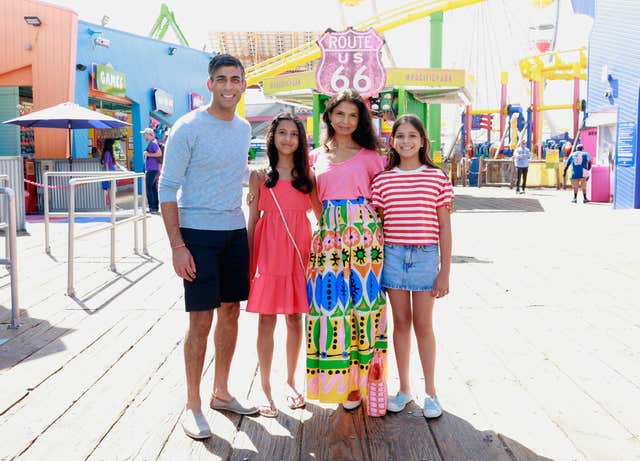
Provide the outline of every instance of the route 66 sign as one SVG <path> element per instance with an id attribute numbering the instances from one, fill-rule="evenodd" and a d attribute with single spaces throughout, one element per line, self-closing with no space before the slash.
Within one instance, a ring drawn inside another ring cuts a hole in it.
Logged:
<path id="1" fill-rule="evenodd" d="M 349 88 L 355 90 L 364 97 L 378 94 L 384 87 L 386 79 L 386 73 L 381 58 L 381 50 L 385 40 L 372 28 L 365 31 L 359 31 L 349 28 L 344 32 L 327 31 L 316 41 L 322 52 L 322 58 L 316 72 L 316 79 L 317 87 L 323 94 L 334 95 L 343 90 Z"/>

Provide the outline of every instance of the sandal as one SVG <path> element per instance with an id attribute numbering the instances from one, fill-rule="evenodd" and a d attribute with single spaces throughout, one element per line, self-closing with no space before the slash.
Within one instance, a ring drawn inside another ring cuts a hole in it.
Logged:
<path id="1" fill-rule="evenodd" d="M 260 406 L 258 410 L 259 414 L 264 417 L 271 418 L 275 418 L 278 416 L 279 412 L 275 405 L 273 401 L 269 401 L 269 405 Z"/>
<path id="2" fill-rule="evenodd" d="M 289 395 L 286 397 L 287 403 L 290 409 L 293 410 L 297 409 L 302 408 L 306 405 L 305 397 L 301 394 L 294 395 L 296 396 Z"/>

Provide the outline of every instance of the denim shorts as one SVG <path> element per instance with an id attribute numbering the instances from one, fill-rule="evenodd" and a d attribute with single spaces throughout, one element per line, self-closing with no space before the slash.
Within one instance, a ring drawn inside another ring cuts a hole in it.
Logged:
<path id="1" fill-rule="evenodd" d="M 439 270 L 439 250 L 438 245 L 425 245 L 421 246 L 390 244 L 384 244 L 384 259 L 382 275 L 382 284 L 385 288 L 415 291 L 431 291 Z"/>

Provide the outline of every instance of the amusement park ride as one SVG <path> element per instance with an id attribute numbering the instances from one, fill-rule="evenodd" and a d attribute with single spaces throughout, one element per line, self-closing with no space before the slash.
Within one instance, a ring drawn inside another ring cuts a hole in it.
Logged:
<path id="1" fill-rule="evenodd" d="M 542 115 L 545 111 L 560 110 L 573 110 L 573 137 L 578 134 L 580 112 L 583 106 L 580 96 L 580 80 L 586 80 L 586 53 L 584 48 L 566 51 L 555 50 L 561 0 L 519 0 L 528 3 L 547 14 L 529 25 L 529 42 L 537 53 L 519 60 L 519 69 L 523 78 L 528 81 L 530 99 L 526 123 L 520 104 L 509 104 L 507 92 L 508 76 L 505 71 L 500 74 L 501 86 L 499 107 L 486 109 L 472 109 L 471 101 L 476 99 L 471 87 L 467 88 L 467 84 L 473 76 L 467 71 L 459 88 L 447 89 L 458 98 L 435 97 L 437 93 L 418 86 L 408 86 L 403 90 L 412 91 L 416 99 L 423 102 L 425 107 L 414 106 L 424 111 L 421 118 L 429 125 L 429 133 L 434 142 L 434 150 L 439 150 L 440 120 L 439 104 L 445 102 L 461 104 L 466 108 L 461 130 L 463 134 L 462 145 L 466 146 L 473 142 L 471 136 L 471 116 L 499 114 L 501 144 L 498 152 L 502 151 L 502 142 L 508 138 L 508 146 L 515 146 L 526 132 L 528 146 L 539 146 L 542 136 Z M 430 70 L 442 68 L 442 33 L 443 13 L 449 11 L 481 4 L 488 5 L 491 0 L 416 0 L 381 12 L 351 26 L 354 30 L 363 31 L 371 28 L 380 34 L 420 19 L 430 18 Z M 262 84 L 264 90 L 276 78 L 282 89 L 292 78 L 307 84 L 306 100 L 303 95 L 274 91 L 272 95 L 283 99 L 313 105 L 314 113 L 323 107 L 318 102 L 321 98 L 314 86 L 312 72 L 290 72 L 321 57 L 321 51 L 316 41 L 312 40 L 302 45 L 246 68 L 247 85 Z M 544 89 L 550 80 L 573 81 L 573 94 L 570 102 L 563 104 L 544 104 L 543 99 Z M 152 36 L 161 39 L 171 26 L 182 43 L 188 44 L 167 5 L 162 4 L 160 15 L 151 32 Z M 386 87 L 387 91 L 396 91 L 395 99 L 401 94 L 407 98 L 397 81 Z M 516 139 L 512 139 L 511 128 L 513 116 L 519 119 Z M 363 2 L 363 0 L 339 0 L 341 4 L 352 6 Z M 387 70 L 388 76 L 394 73 L 392 68 Z M 442 96 L 446 93 L 442 88 L 438 88 Z"/>

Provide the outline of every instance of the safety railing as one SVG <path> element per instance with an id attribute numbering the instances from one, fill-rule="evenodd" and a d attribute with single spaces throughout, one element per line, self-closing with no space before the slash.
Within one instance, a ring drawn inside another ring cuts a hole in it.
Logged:
<path id="1" fill-rule="evenodd" d="M 16 225 L 16 200 L 14 190 L 8 187 L 0 186 L 0 194 L 6 195 L 8 199 L 7 210 L 8 221 L 0 223 L 0 229 L 4 230 L 5 234 L 5 258 L 0 259 L 0 264 L 7 266 L 10 275 L 11 291 L 11 320 L 8 328 L 16 330 L 19 326 L 19 308 L 18 285 L 18 261 L 17 248 Z M 7 183 L 9 179 L 8 175 L 0 175 L 0 183 Z"/>
<path id="2" fill-rule="evenodd" d="M 493 159 L 479 158 L 478 186 L 503 186 L 514 187 L 516 182 L 516 168 L 512 159 Z M 554 187 L 558 189 L 562 186 L 562 163 L 539 160 L 536 159 L 529 162 L 527 181 L 527 187 Z"/>
<path id="3" fill-rule="evenodd" d="M 139 254 L 139 244 L 138 221 L 142 221 L 142 246 L 143 254 L 148 255 L 147 242 L 147 215 L 145 207 L 146 199 L 146 185 L 144 173 L 122 172 L 46 172 L 43 179 L 44 189 L 45 250 L 49 255 L 51 251 L 49 227 L 49 218 L 59 216 L 68 218 L 68 266 L 67 295 L 75 295 L 74 281 L 75 240 L 97 233 L 108 230 L 110 231 L 110 269 L 115 272 L 115 252 L 116 226 L 132 223 L 134 231 L 134 253 Z M 79 212 L 75 210 L 76 202 L 76 188 L 82 184 L 100 183 L 104 181 L 109 181 L 110 208 L 109 212 Z M 68 212 L 50 212 L 48 204 L 48 184 L 51 176 L 71 177 L 68 184 L 69 190 Z M 133 196 L 133 214 L 126 210 L 116 211 L 116 196 L 117 182 L 124 179 L 134 179 Z M 75 234 L 75 217 L 111 217 L 108 225 L 90 229 L 78 235 Z M 138 191 L 138 181 L 141 181 L 142 195 Z"/>

